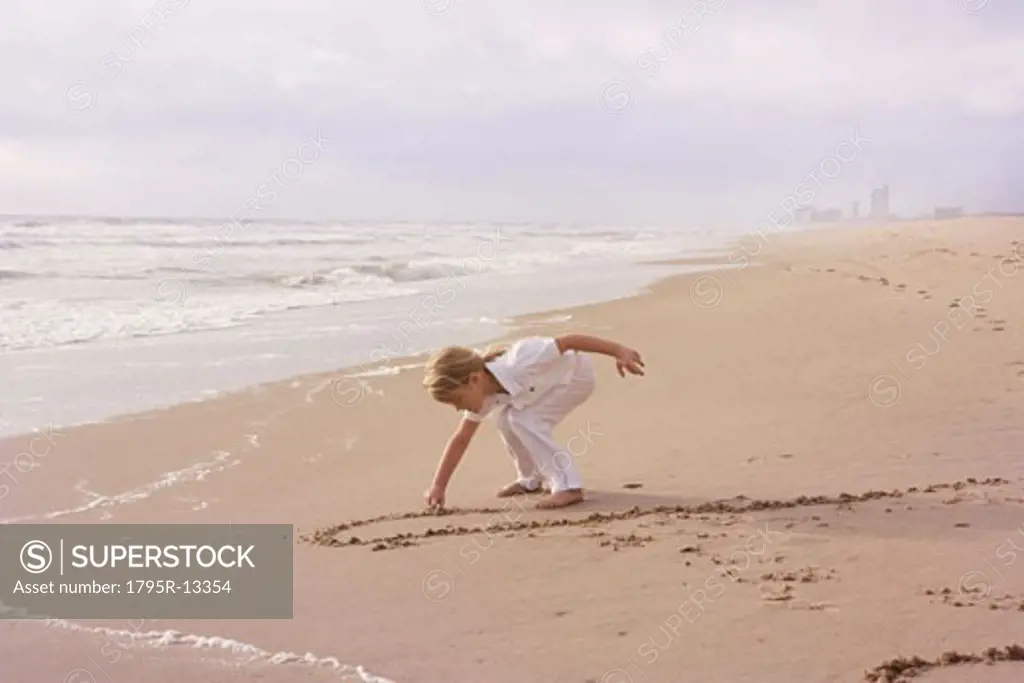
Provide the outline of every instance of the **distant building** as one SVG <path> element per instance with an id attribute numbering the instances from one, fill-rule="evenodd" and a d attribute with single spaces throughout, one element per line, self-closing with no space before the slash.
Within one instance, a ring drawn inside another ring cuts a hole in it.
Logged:
<path id="1" fill-rule="evenodd" d="M 934 211 L 934 218 L 937 220 L 954 219 L 963 217 L 964 214 L 963 207 L 958 206 L 956 207 L 936 207 Z"/>
<path id="2" fill-rule="evenodd" d="M 812 222 L 832 222 L 841 220 L 842 216 L 841 209 L 831 208 L 813 212 L 810 218 Z"/>
<path id="3" fill-rule="evenodd" d="M 859 211 L 860 201 L 853 201 L 851 207 L 851 218 L 855 220 L 859 218 Z"/>
<path id="4" fill-rule="evenodd" d="M 796 223 L 805 223 L 810 222 L 816 211 L 813 207 L 798 207 L 793 212 Z"/>
<path id="5" fill-rule="evenodd" d="M 871 196 L 871 218 L 875 220 L 886 221 L 890 216 L 889 188 L 887 184 L 881 188 L 872 191 Z"/>

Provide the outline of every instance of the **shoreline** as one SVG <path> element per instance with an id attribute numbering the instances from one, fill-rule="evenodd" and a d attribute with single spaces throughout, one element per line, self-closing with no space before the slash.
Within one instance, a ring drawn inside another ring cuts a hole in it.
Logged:
<path id="1" fill-rule="evenodd" d="M 655 255 L 700 253 L 728 238 L 697 228 L 608 228 L 604 226 L 464 224 L 442 229 L 428 224 L 398 225 L 384 232 L 359 223 L 286 228 L 267 226 L 204 256 L 210 229 L 186 223 L 166 225 L 140 235 L 129 220 L 111 226 L 44 225 L 45 239 L 32 227 L 0 224 L 0 234 L 18 248 L 3 252 L 2 267 L 12 275 L 0 283 L 11 307 L 0 328 L 0 374 L 7 380 L 0 401 L 0 438 L 27 434 L 44 425 L 80 425 L 169 406 L 310 373 L 333 371 L 363 361 L 380 341 L 381 329 L 394 325 L 430 294 L 438 301 L 431 312 L 420 306 L 430 324 L 416 331 L 410 343 L 420 347 L 505 333 L 495 312 L 508 316 L 627 295 L 662 274 L 638 263 Z M 191 251 L 203 267 L 174 268 Z M 59 245 L 91 245 L 76 258 Z M 45 249 L 57 249 L 59 267 L 47 265 Z"/>
<path id="2" fill-rule="evenodd" d="M 353 371 L 368 372 L 397 361 L 406 362 L 422 356 L 441 344 L 430 344 L 430 349 L 403 355 L 401 348 L 396 355 L 383 356 L 389 361 L 369 361 L 364 357 L 331 368 L 273 374 L 268 378 L 245 379 L 220 388 L 203 390 L 199 394 L 182 397 L 175 395 L 157 399 L 155 406 L 110 413 L 103 417 L 67 421 L 49 420 L 42 424 L 6 433 L 0 432 L 0 447 L 6 441 L 32 436 L 45 429 L 69 429 L 98 424 L 107 424 L 144 417 L 147 413 L 163 411 L 184 405 L 231 399 L 254 392 L 261 392 L 271 387 L 328 374 L 344 376 Z M 443 344 L 485 344 L 513 333 L 525 320 L 568 313 L 574 309 L 640 296 L 657 282 L 686 273 L 716 270 L 718 263 L 712 258 L 683 259 L 678 260 L 626 262 L 618 265 L 630 272 L 629 279 L 641 282 L 627 287 L 625 292 L 599 298 L 576 295 L 569 298 L 589 300 L 585 303 L 533 308 L 523 313 L 514 313 L 499 321 L 492 321 L 493 331 L 484 331 L 487 325 L 480 325 L 481 330 L 465 332 L 447 340 Z M 388 338 L 371 351 L 369 355 L 393 342 L 396 331 L 406 332 L 405 338 L 398 340 L 400 346 L 408 343 L 407 330 L 397 330 L 403 323 L 410 327 L 417 322 L 410 313 L 395 321 L 396 325 L 382 329 L 379 336 Z M 110 342 L 101 342 L 88 348 L 84 346 L 57 350 L 45 349 L 20 352 L 18 358 L 26 358 L 42 353 L 97 352 L 107 347 L 113 348 Z M 228 345 L 235 327 L 222 330 L 205 330 L 189 334 L 187 342 L 201 344 L 202 338 L 223 335 Z M 660 274 L 648 272 L 657 268 L 676 271 Z M 164 343 L 169 338 L 149 338 Z M 421 296 L 411 299 L 425 299 Z"/>

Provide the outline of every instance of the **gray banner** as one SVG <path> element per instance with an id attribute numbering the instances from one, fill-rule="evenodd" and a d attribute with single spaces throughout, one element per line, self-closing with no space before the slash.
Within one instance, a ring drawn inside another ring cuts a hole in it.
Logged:
<path id="1" fill-rule="evenodd" d="M 0 618 L 157 619 L 290 619 L 293 615 L 293 529 L 292 525 L 262 524 L 195 525 L 99 524 L 0 524 Z"/>

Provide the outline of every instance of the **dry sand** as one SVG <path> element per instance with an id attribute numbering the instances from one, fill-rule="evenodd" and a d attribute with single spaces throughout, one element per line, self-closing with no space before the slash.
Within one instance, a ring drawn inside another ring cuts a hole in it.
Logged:
<path id="1" fill-rule="evenodd" d="M 294 621 L 147 621 L 141 629 L 221 636 L 276 652 L 332 656 L 401 683 L 634 683 L 688 680 L 706 683 L 816 683 L 895 679 L 900 657 L 919 657 L 918 681 L 1019 681 L 1024 674 L 1019 650 L 985 651 L 1024 642 L 1024 484 L 1024 245 L 1024 220 L 1009 218 L 891 225 L 747 238 L 731 252 L 757 254 L 743 270 L 673 278 L 639 297 L 567 311 L 569 323 L 537 323 L 552 314 L 526 319 L 517 334 L 575 331 L 613 337 L 642 351 L 649 376 L 619 379 L 611 361 L 600 363 L 598 392 L 559 430 L 577 456 L 590 496 L 583 506 L 555 512 L 536 511 L 529 500 L 498 501 L 492 494 L 513 472 L 491 425 L 482 430 L 449 489 L 447 516 L 422 514 L 422 496 L 457 415 L 427 400 L 417 371 L 362 380 L 307 376 L 237 395 L 55 434 L 52 448 L 1 502 L 3 518 L 64 510 L 53 522 L 283 522 L 296 524 Z M 0 682 L 338 681 L 338 671 L 292 663 L 224 667 L 242 659 L 226 650 L 116 646 L 116 663 L 105 636 L 28 622 L 0 622 Z M 0 443 L 0 461 L 10 461 L 28 440 Z M 927 665 L 954 651 L 983 661 Z M 128 629 L 127 622 L 84 622 L 83 626 Z"/>

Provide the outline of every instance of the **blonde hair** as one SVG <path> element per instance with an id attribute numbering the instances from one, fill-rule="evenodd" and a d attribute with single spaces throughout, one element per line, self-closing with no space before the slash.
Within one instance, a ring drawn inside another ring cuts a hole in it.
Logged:
<path id="1" fill-rule="evenodd" d="M 428 360 L 423 385 L 434 399 L 443 403 L 449 403 L 455 391 L 469 382 L 470 377 L 473 373 L 487 370 L 485 364 L 505 353 L 505 347 L 493 347 L 481 354 L 473 349 L 456 346 L 449 346 L 438 351 Z"/>

